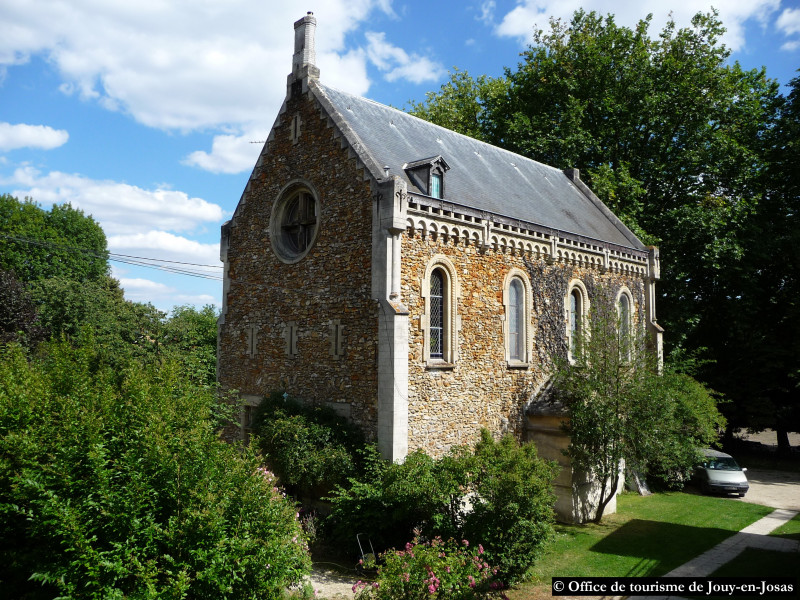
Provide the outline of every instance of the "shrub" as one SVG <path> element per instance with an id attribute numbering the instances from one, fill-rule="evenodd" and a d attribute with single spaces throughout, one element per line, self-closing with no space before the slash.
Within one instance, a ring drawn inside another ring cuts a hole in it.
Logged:
<path id="1" fill-rule="evenodd" d="M 412 536 L 415 529 L 421 530 L 429 537 L 440 535 L 446 537 L 458 535 L 457 521 L 463 495 L 462 483 L 457 476 L 447 477 L 447 470 L 456 464 L 436 461 L 420 450 L 410 453 L 402 463 L 392 463 L 382 460 L 375 447 L 366 450 L 365 470 L 362 476 L 350 479 L 348 486 L 338 486 L 331 495 L 331 512 L 327 521 L 332 536 L 340 545 L 354 542 L 356 533 L 366 533 L 378 548 L 402 547 Z"/>
<path id="2" fill-rule="evenodd" d="M 375 461 L 362 478 L 351 478 L 347 487 L 339 486 L 331 496 L 332 509 L 329 517 L 333 534 L 343 541 L 348 534 L 365 533 L 381 548 L 400 547 L 416 530 L 429 539 L 439 536 L 470 539 L 483 545 L 501 577 L 509 583 L 522 579 L 552 531 L 554 496 L 551 484 L 556 475 L 555 464 L 538 458 L 533 444 L 519 445 L 510 435 L 496 442 L 485 429 L 473 451 L 458 446 L 440 460 L 434 460 L 420 451 L 412 453 L 400 465 Z"/>
<path id="3" fill-rule="evenodd" d="M 558 472 L 555 464 L 538 458 L 535 446 L 531 444 L 519 444 L 509 435 L 497 442 L 484 429 L 474 452 L 477 469 L 473 476 L 472 510 L 465 515 L 463 535 L 468 539 L 481 541 L 496 568 L 506 582 L 515 582 L 524 578 L 526 572 L 534 562 L 553 531 L 555 496 L 551 485 Z"/>
<path id="4" fill-rule="evenodd" d="M 72 349 L 62 344 L 49 344 L 43 357 L 29 363 L 19 348 L 8 347 L 0 357 L 0 510 L 3 526 L 0 530 L 0 577 L 5 593 L 18 598 L 213 598 L 277 598 L 308 571 L 309 559 L 295 511 L 251 452 L 222 442 L 215 428 L 218 401 L 213 394 L 179 375 L 175 364 L 156 367 L 133 365 L 119 375 L 102 366 L 89 348 Z"/>
<path id="5" fill-rule="evenodd" d="M 404 550 L 386 552 L 381 557 L 383 564 L 379 569 L 377 581 L 371 584 L 359 582 L 353 587 L 357 600 L 410 600 L 419 599 L 476 600 L 496 597 L 507 598 L 501 590 L 505 587 L 496 577 L 497 571 L 487 563 L 482 546 L 470 548 L 468 540 L 463 540 L 460 544 L 452 540 L 445 542 L 439 537 L 424 543 L 417 539 L 407 544 Z"/>
<path id="6" fill-rule="evenodd" d="M 323 495 L 336 484 L 345 481 L 347 477 L 355 475 L 360 462 L 357 450 L 363 447 L 365 443 L 363 435 L 358 428 L 336 414 L 332 409 L 322 406 L 307 406 L 298 401 L 276 392 L 260 403 L 253 416 L 253 430 L 257 438 L 256 444 L 270 467 L 278 476 L 282 485 L 293 495 L 319 497 Z"/>

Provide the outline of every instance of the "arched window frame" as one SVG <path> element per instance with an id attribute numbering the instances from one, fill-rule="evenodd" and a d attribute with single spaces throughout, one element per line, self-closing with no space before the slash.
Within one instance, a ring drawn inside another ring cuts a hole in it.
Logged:
<path id="1" fill-rule="evenodd" d="M 458 301 L 460 297 L 460 287 L 455 267 L 449 259 L 442 255 L 437 255 L 430 260 L 421 283 L 421 294 L 424 301 L 424 313 L 420 321 L 424 339 L 423 348 L 423 359 L 427 367 L 432 369 L 453 368 L 458 358 L 458 332 L 460 328 L 460 318 L 458 314 Z M 442 357 L 431 356 L 430 329 L 432 301 L 430 284 L 433 273 L 438 270 L 441 274 L 443 279 L 442 350 Z"/>
<path id="2" fill-rule="evenodd" d="M 633 325 L 633 297 L 631 292 L 626 286 L 622 286 L 617 295 L 615 303 L 619 325 L 620 350 L 622 357 L 629 361 L 632 351 L 631 344 L 634 330 Z M 627 317 L 623 313 L 623 305 L 627 302 Z"/>
<path id="3" fill-rule="evenodd" d="M 508 368 L 526 368 L 530 366 L 532 350 L 532 290 L 529 277 L 524 271 L 515 268 L 509 271 L 505 278 L 503 286 L 503 295 L 504 315 L 503 326 L 505 358 Z M 513 317 L 512 313 L 514 309 L 511 304 L 511 289 L 515 282 L 519 284 L 522 294 L 522 301 L 518 309 L 521 318 L 517 321 L 520 326 L 521 331 L 517 332 L 520 349 L 519 356 L 515 356 L 513 345 L 513 330 L 512 332 Z"/>
<path id="4" fill-rule="evenodd" d="M 311 250 L 314 246 L 319 232 L 321 217 L 321 210 L 320 195 L 311 183 L 297 178 L 284 186 L 274 200 L 270 218 L 270 239 L 273 250 L 280 261 L 286 264 L 294 264 L 303 259 Z M 287 213 L 294 199 L 304 195 L 313 202 L 312 203 L 315 218 L 312 226 L 304 225 L 309 230 L 304 234 L 309 237 L 303 248 L 299 249 L 293 247 L 285 241 L 285 221 Z"/>
<path id="5" fill-rule="evenodd" d="M 575 279 L 570 282 L 564 301 L 566 330 L 567 352 L 568 362 L 575 363 L 574 347 L 577 342 L 576 338 L 579 331 L 584 336 L 588 335 L 589 296 L 585 285 L 579 280 Z M 574 296 L 577 299 L 580 306 L 577 307 L 577 315 L 573 315 L 571 300 Z M 578 324 L 574 323 L 576 316 L 578 319 Z"/>

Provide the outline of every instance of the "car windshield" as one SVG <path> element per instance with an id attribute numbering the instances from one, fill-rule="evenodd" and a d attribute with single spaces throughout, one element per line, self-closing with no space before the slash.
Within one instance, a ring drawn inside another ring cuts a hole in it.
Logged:
<path id="1" fill-rule="evenodd" d="M 734 459 L 729 457 L 717 457 L 713 458 L 709 458 L 707 464 L 709 469 L 720 470 L 736 471 L 740 470 L 740 468 Z"/>

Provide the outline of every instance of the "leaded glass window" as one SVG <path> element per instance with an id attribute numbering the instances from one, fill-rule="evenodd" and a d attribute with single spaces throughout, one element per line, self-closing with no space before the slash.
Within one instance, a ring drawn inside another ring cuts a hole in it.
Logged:
<path id="1" fill-rule="evenodd" d="M 620 354 L 624 359 L 630 359 L 631 341 L 631 309 L 629 296 L 625 293 L 622 293 L 619 298 L 618 303 L 619 330 Z"/>
<path id="2" fill-rule="evenodd" d="M 288 200 L 282 215 L 281 224 L 283 243 L 290 252 L 301 254 L 308 248 L 312 241 L 317 222 L 316 203 L 314 197 L 305 192 L 301 192 Z"/>
<path id="3" fill-rule="evenodd" d="M 620 297 L 618 303 L 618 310 L 620 323 L 619 330 L 620 336 L 623 340 L 627 340 L 630 335 L 630 302 L 628 296 L 623 293 Z"/>
<path id="4" fill-rule="evenodd" d="M 429 345 L 430 350 L 429 354 L 431 358 L 444 358 L 444 352 L 445 283 L 443 274 L 440 269 L 436 269 L 431 273 L 430 285 Z"/>
<path id="5" fill-rule="evenodd" d="M 573 288 L 569 298 L 569 351 L 574 355 L 578 347 L 580 332 L 581 334 L 582 306 L 582 298 L 579 290 Z"/>
<path id="6" fill-rule="evenodd" d="M 509 326 L 508 330 L 509 340 L 509 359 L 522 362 L 525 358 L 525 305 L 524 288 L 521 281 L 517 278 L 513 278 L 509 287 L 509 305 L 508 310 Z"/>

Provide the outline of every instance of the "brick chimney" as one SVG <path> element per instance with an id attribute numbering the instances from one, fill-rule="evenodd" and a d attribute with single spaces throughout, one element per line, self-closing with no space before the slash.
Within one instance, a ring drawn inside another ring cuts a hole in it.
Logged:
<path id="1" fill-rule="evenodd" d="M 288 78 L 287 92 L 289 97 L 307 91 L 307 85 L 308 79 L 319 79 L 319 70 L 315 63 L 316 58 L 315 51 L 315 41 L 316 19 L 311 11 L 305 16 L 294 23 L 295 34 L 294 39 L 294 53 L 292 61 L 292 72 Z"/>

